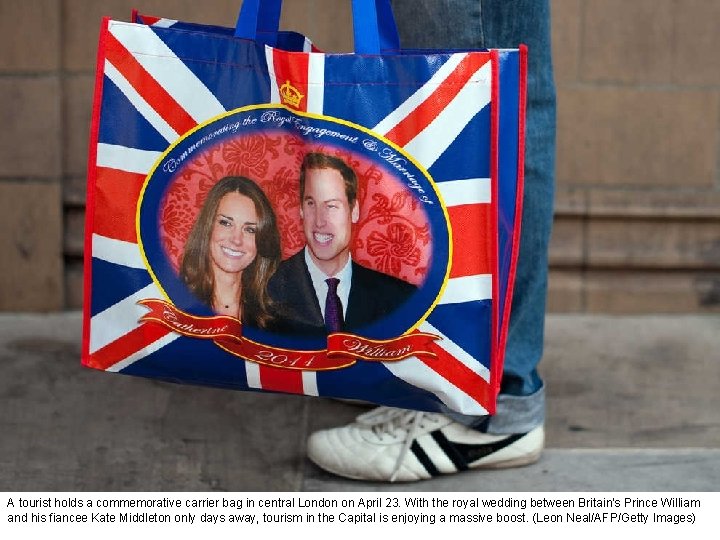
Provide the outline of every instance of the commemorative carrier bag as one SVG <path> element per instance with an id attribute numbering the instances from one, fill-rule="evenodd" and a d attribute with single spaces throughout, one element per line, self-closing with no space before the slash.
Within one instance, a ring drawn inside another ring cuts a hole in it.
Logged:
<path id="1" fill-rule="evenodd" d="M 472 415 L 493 414 L 500 381 L 519 241 L 522 187 L 526 50 L 410 50 L 400 48 L 389 0 L 353 1 L 355 53 L 320 53 L 304 35 L 278 31 L 281 1 L 244 0 L 235 28 L 222 28 L 134 14 L 131 22 L 104 19 L 100 35 L 88 174 L 82 364 L 91 368 L 169 381 L 234 389 L 359 399 L 380 404 L 427 411 L 452 410 Z"/>

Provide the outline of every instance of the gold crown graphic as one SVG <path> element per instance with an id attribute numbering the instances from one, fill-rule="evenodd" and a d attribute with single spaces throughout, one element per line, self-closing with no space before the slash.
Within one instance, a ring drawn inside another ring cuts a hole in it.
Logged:
<path id="1" fill-rule="evenodd" d="M 301 100 L 305 97 L 299 90 L 290 84 L 288 79 L 285 84 L 280 87 L 280 94 L 283 102 L 288 104 L 295 108 L 299 108 Z"/>

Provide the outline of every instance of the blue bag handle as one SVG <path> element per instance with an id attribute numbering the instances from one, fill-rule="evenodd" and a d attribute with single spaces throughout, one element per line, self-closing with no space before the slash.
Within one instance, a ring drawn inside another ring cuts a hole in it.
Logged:
<path id="1" fill-rule="evenodd" d="M 398 32 L 391 6 L 390 0 L 352 0 L 355 52 L 361 54 L 378 54 L 382 52 L 395 52 L 400 49 Z M 235 30 L 235 37 L 253 40 L 258 39 L 258 34 L 265 34 L 260 38 L 269 44 L 274 46 L 279 24 L 282 4 L 282 0 L 244 0 L 241 7 Z"/>
<path id="2" fill-rule="evenodd" d="M 255 40 L 260 33 L 277 33 L 281 14 L 282 0 L 243 0 L 237 21 L 234 36 L 242 38 Z"/>

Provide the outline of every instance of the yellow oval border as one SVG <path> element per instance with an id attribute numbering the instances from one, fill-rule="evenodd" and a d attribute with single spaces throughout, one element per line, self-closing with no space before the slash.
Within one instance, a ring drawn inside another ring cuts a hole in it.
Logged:
<path id="1" fill-rule="evenodd" d="M 247 111 L 267 109 L 283 109 L 294 115 L 340 124 L 362 132 L 386 144 L 408 159 L 426 178 L 436 194 L 447 225 L 448 235 L 448 258 L 445 276 L 439 291 L 434 300 L 421 318 L 401 335 L 406 335 L 418 329 L 438 304 L 448 284 L 453 259 L 452 226 L 446 205 L 436 183 L 424 167 L 402 148 L 383 136 L 361 125 L 345 120 L 320 114 L 298 111 L 281 104 L 258 104 L 235 109 L 214 117 L 202 123 L 185 133 L 169 146 L 158 158 L 146 176 L 138 199 L 136 211 L 136 231 L 141 257 L 153 281 L 168 302 L 174 304 L 157 278 L 147 258 L 140 231 L 140 216 L 146 188 L 155 172 L 171 151 L 194 133 L 222 119 Z"/>

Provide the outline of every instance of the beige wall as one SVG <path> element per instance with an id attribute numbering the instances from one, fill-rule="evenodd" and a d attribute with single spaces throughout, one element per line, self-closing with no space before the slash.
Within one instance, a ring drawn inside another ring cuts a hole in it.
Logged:
<path id="1" fill-rule="evenodd" d="M 556 223 L 552 249 L 551 309 L 595 312 L 720 311 L 720 176 L 719 172 L 720 58 L 712 52 L 720 47 L 720 2 L 702 0 L 553 0 L 555 52 L 559 112 Z"/>
<path id="2" fill-rule="evenodd" d="M 551 311 L 629 312 L 720 312 L 720 57 L 713 52 L 720 49 L 720 1 L 701 0 L 552 0 L 555 58 L 559 113 L 556 222 L 551 251 Z M 132 8 L 166 17 L 229 26 L 235 21 L 239 0 L 0 0 L 0 198 L 0 266 L 0 310 L 37 311 L 79 307 L 82 295 L 82 252 L 86 155 L 93 86 L 96 42 L 101 16 L 127 19 Z M 335 0 L 288 0 L 283 14 L 284 26 L 309 34 L 325 50 L 346 51 L 351 49 L 349 4 Z"/>

